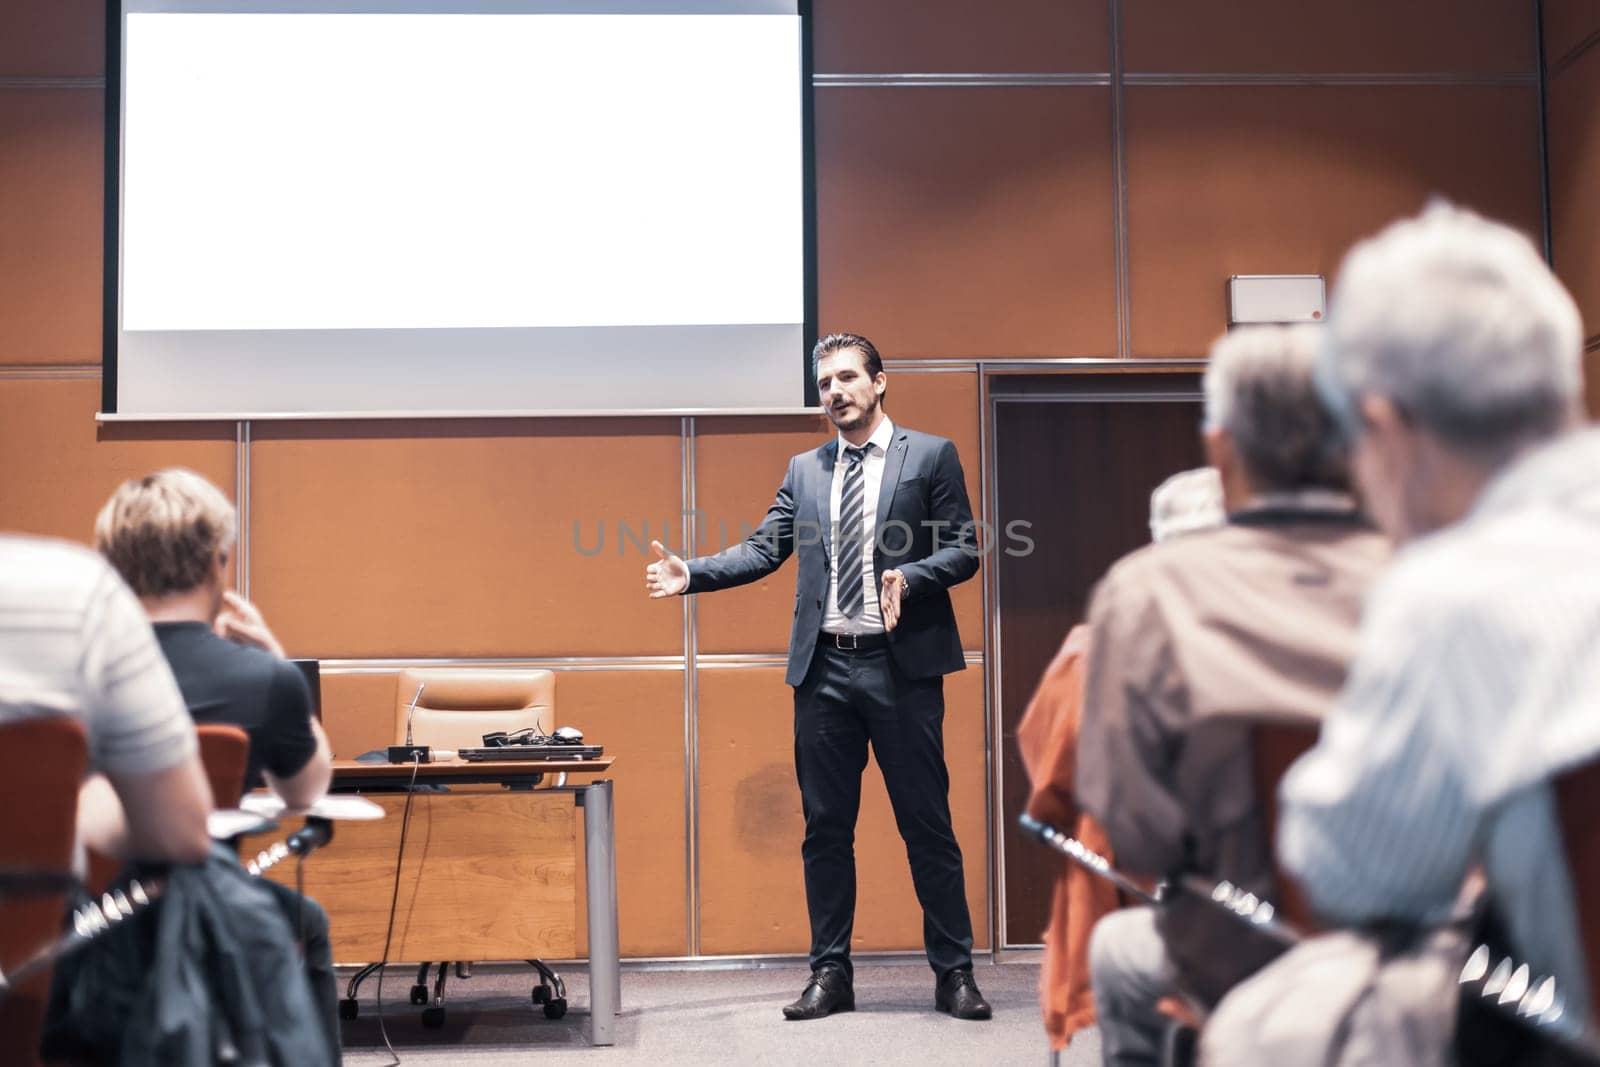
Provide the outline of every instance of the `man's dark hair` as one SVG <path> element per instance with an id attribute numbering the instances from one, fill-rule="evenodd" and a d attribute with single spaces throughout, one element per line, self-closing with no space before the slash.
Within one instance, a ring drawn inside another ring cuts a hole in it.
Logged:
<path id="1" fill-rule="evenodd" d="M 863 356 L 865 369 L 870 378 L 874 378 L 883 371 L 882 360 L 876 348 L 871 341 L 862 336 L 846 332 L 835 332 L 827 335 L 818 340 L 812 351 L 812 375 L 816 377 L 821 358 L 849 349 L 859 350 Z"/>

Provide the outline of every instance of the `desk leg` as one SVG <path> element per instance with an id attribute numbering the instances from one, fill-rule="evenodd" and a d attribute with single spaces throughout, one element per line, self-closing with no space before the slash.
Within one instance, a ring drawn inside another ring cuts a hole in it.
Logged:
<path id="1" fill-rule="evenodd" d="M 587 887 L 589 970 L 592 1045 L 613 1045 L 615 1041 L 615 1016 L 620 1010 L 620 976 L 613 818 L 612 813 L 612 781 L 601 779 L 583 789 Z"/>

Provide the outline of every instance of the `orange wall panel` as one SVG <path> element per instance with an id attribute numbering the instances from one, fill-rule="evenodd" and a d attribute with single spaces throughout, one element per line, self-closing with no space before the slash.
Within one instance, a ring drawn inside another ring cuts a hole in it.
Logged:
<path id="1" fill-rule="evenodd" d="M 324 666 L 321 673 L 322 720 L 335 759 L 352 759 L 363 753 L 393 743 L 396 672 L 374 673 L 341 672 Z M 289 643 L 284 648 L 291 657 L 307 654 Z M 276 625 L 276 620 L 267 616 L 268 625 Z"/>
<path id="2" fill-rule="evenodd" d="M 1541 229 L 1537 95 L 1532 88 L 1455 87 L 1245 88 L 1132 88 L 1127 93 L 1131 344 L 1135 357 L 1199 356 L 1226 327 L 1225 280 L 1232 274 L 1322 273 L 1330 282 L 1348 245 L 1397 217 L 1418 211 L 1430 195 L 1441 194 L 1535 234 Z"/>
<path id="3" fill-rule="evenodd" d="M 1567 58 L 1572 51 L 1592 35 L 1600 33 L 1600 5 L 1591 0 L 1543 0 L 1543 18 L 1545 61 L 1551 67 Z"/>
<path id="4" fill-rule="evenodd" d="M 1600 47 L 1588 49 L 1577 61 L 1550 80 L 1547 97 L 1553 261 L 1556 271 L 1577 301 L 1584 320 L 1586 337 L 1600 335 Z"/>
<path id="5" fill-rule="evenodd" d="M 101 0 L 8 0 L 0 6 L 0 76 L 94 76 L 103 74 L 105 46 L 104 29 L 106 4 Z"/>
<path id="6" fill-rule="evenodd" d="M 99 364 L 101 354 L 103 94 L 96 90 L 38 90 L 0 89 L 0 324 L 0 364 Z"/>
<path id="7" fill-rule="evenodd" d="M 1104 0 L 1008 0 L 998 18 L 995 6 L 982 0 L 818 0 L 813 9 L 814 69 L 820 73 L 1013 72 L 1102 72 L 1110 69 L 1108 8 Z"/>
<path id="8" fill-rule="evenodd" d="M 828 424 L 820 414 L 814 417 L 696 419 L 695 453 L 696 506 L 701 513 L 696 554 L 711 554 L 740 541 L 745 530 L 755 529 L 771 504 L 792 456 L 817 447 L 829 440 Z M 702 653 L 786 653 L 793 616 L 796 562 L 790 561 L 772 575 L 745 586 L 696 597 L 697 649 Z M 905 376 L 891 373 L 891 383 L 899 383 Z"/>
<path id="9" fill-rule="evenodd" d="M 687 904 L 684 695 L 684 678 L 682 670 L 559 671 L 557 722 L 582 728 L 586 741 L 602 745 L 617 764 L 607 776 L 613 779 L 620 944 L 624 957 L 682 956 L 688 953 L 686 918 Z M 587 955 L 586 880 L 580 854 L 577 888 L 579 905 L 578 953 Z"/>
<path id="10" fill-rule="evenodd" d="M 793 703 L 780 668 L 742 668 L 699 671 L 699 826 L 701 886 L 701 947 L 704 954 L 805 953 L 810 943 L 800 850 L 804 827 L 793 766 Z M 858 898 L 853 947 L 858 951 L 921 951 L 921 922 L 905 854 L 875 762 L 864 773 L 862 808 L 857 830 Z M 947 679 L 945 735 L 953 817 L 963 857 L 977 948 L 988 948 L 988 919 L 982 670 L 974 666 Z"/>
<path id="11" fill-rule="evenodd" d="M 618 536 L 621 522 L 634 534 L 680 520 L 682 478 L 678 419 L 349 423 L 345 425 L 256 423 L 252 448 L 251 591 L 287 643 L 320 657 L 633 655 L 682 653 L 681 615 L 644 594 L 645 551 Z"/>
<path id="12" fill-rule="evenodd" d="M 0 506 L 0 530 L 62 537 L 91 544 L 95 516 L 119 483 L 171 465 L 193 468 L 232 496 L 235 482 L 235 429 L 232 423 L 97 426 L 94 417 L 99 405 L 99 379 L 0 379 Z"/>
<path id="13" fill-rule="evenodd" d="M 1456 0 L 1342 0 L 1231 0 L 1226 4 L 1206 4 L 1172 0 L 1125 0 L 1121 6 L 1125 69 L 1130 72 L 1531 73 L 1536 67 L 1533 0 L 1477 0 L 1469 5 Z"/>
<path id="14" fill-rule="evenodd" d="M 557 724 L 579 726 L 590 743 L 601 744 L 616 763 L 612 771 L 619 895 L 620 950 L 625 957 L 681 956 L 687 953 L 684 778 L 683 675 L 681 670 L 618 670 L 557 671 Z M 393 720 L 395 674 L 342 673 L 331 670 L 322 676 L 324 719 L 337 758 L 348 758 L 388 743 Z M 577 873 L 578 928 L 577 953 L 587 955 L 586 905 L 582 839 L 580 834 Z"/>
<path id="15" fill-rule="evenodd" d="M 1116 342 L 1109 89 L 1058 86 L 959 88 L 824 87 L 815 92 L 820 324 L 823 331 L 845 329 L 871 336 L 886 358 L 1004 356 L 1083 356 L 1115 353 Z"/>
<path id="16" fill-rule="evenodd" d="M 696 426 L 696 503 L 702 514 L 699 553 L 710 553 L 739 540 L 742 529 L 755 527 L 771 503 L 791 455 L 817 447 L 831 438 L 819 418 L 794 417 L 781 419 L 698 419 Z M 697 597 L 697 647 L 701 653 L 787 653 L 792 619 L 795 565 L 791 560 L 772 576 L 751 585 Z M 892 365 L 886 367 L 890 385 L 885 410 L 909 427 L 951 438 L 960 452 L 975 516 L 982 507 L 976 372 L 934 372 L 898 370 Z M 962 638 L 967 649 L 983 648 L 981 574 L 952 591 Z"/>

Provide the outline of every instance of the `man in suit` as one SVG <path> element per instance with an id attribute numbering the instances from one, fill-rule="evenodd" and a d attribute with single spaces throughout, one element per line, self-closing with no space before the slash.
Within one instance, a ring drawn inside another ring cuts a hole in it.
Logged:
<path id="1" fill-rule="evenodd" d="M 658 560 L 647 567 L 646 584 L 652 598 L 707 592 L 759 581 L 799 550 L 799 574 L 786 682 L 794 687 L 796 768 L 806 826 L 802 851 L 811 932 L 811 977 L 798 1000 L 784 1008 L 786 1019 L 812 1019 L 855 1008 L 850 948 L 855 902 L 854 834 L 869 743 L 882 770 L 923 912 L 925 950 L 936 976 L 935 1007 L 962 1019 L 989 1019 L 991 1012 L 971 974 L 972 927 L 966 901 L 960 850 L 952 829 L 943 746 L 943 675 L 965 667 L 948 589 L 977 573 L 979 548 L 960 461 L 951 441 L 895 426 L 882 408 L 887 382 L 877 350 L 866 338 L 841 332 L 821 339 L 812 354 L 821 402 L 839 437 L 793 458 L 769 512 L 752 537 L 716 555 L 683 561 L 655 543 Z"/>

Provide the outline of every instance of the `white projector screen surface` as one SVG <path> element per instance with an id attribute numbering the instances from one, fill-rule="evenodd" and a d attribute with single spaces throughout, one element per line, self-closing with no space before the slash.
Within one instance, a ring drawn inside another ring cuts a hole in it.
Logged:
<path id="1" fill-rule="evenodd" d="M 582 412 L 795 409 L 803 404 L 808 283 L 803 28 L 794 3 L 519 3 L 430 11 L 423 4 L 127 4 L 123 20 L 120 226 L 115 378 L 118 415 L 268 415 L 403 412 Z"/>

